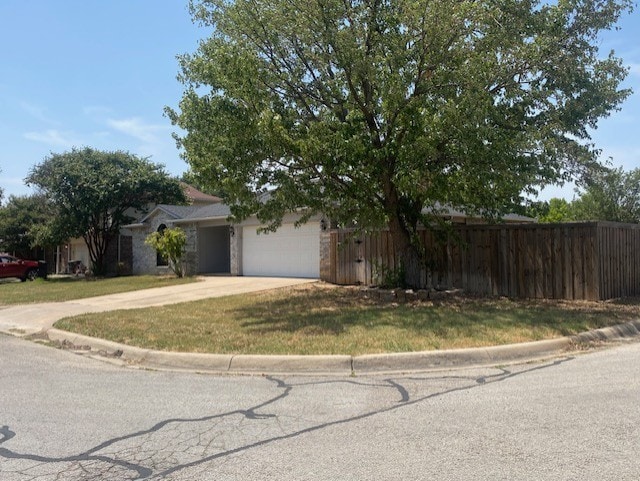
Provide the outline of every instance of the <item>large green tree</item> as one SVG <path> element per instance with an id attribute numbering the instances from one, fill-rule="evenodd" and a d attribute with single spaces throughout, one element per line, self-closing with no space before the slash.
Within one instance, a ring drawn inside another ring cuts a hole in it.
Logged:
<path id="1" fill-rule="evenodd" d="M 88 248 L 93 272 L 99 276 L 106 272 L 105 257 L 110 242 L 119 232 L 122 226 L 134 220 L 133 214 L 137 211 L 145 211 L 151 204 L 185 202 L 184 194 L 177 180 L 169 176 L 160 165 L 152 163 L 147 159 L 122 151 L 101 151 L 90 148 L 76 149 L 60 154 L 52 154 L 31 170 L 26 182 L 39 188 L 41 194 L 50 200 L 56 209 L 56 215 L 50 218 L 47 227 L 51 235 L 60 238 L 82 237 Z"/>
<path id="2" fill-rule="evenodd" d="M 29 258 L 34 247 L 43 247 L 54 244 L 41 236 L 42 228 L 52 216 L 54 211 L 43 196 L 38 195 L 28 196 L 16 196 L 10 195 L 6 203 L 0 209 L 0 250 L 14 253 L 20 257 Z"/>
<path id="3" fill-rule="evenodd" d="M 576 220 L 601 220 L 631 223 L 640 223 L 640 169 L 636 169 L 626 172 L 621 168 L 613 169 L 599 169 L 586 177 L 580 197 L 573 201 L 571 205 L 572 214 Z"/>
<path id="4" fill-rule="evenodd" d="M 195 20 L 212 28 L 212 35 L 202 41 L 196 53 L 181 56 L 181 78 L 186 88 L 178 110 L 167 109 L 168 116 L 187 133 L 176 137 L 192 170 L 225 194 L 237 218 L 255 214 L 275 228 L 285 213 L 306 206 L 308 215 L 322 212 L 341 224 L 369 228 L 388 227 L 393 235 L 395 248 L 404 265 L 408 285 L 418 286 L 426 255 L 416 232 L 421 225 L 431 225 L 438 206 L 447 204 L 495 218 L 521 202 L 522 193 L 534 193 L 539 186 L 571 178 L 596 159 L 587 130 L 619 105 L 629 92 L 618 88 L 627 71 L 613 53 L 600 55 L 598 33 L 613 27 L 620 15 L 633 6 L 630 0 L 562 0 L 555 2 L 528 0 L 191 0 L 190 7 Z M 271 189 L 268 201 L 258 194 Z"/>

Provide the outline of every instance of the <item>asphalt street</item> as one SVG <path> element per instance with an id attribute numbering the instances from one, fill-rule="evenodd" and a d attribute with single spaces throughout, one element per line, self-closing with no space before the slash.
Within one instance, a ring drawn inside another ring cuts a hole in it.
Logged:
<path id="1" fill-rule="evenodd" d="M 399 376 L 221 376 L 124 368 L 0 334 L 0 480 L 9 481 L 166 479 L 171 480 L 508 480 L 519 479 L 582 480 L 640 480 L 640 460 L 637 455 L 640 438 L 640 343 L 630 343 L 584 354 L 567 355 L 546 361 L 511 366 L 464 369 Z"/>

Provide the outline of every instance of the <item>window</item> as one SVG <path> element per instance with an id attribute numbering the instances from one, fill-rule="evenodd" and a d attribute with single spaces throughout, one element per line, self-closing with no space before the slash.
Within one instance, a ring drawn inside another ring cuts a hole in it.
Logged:
<path id="1" fill-rule="evenodd" d="M 159 267 L 163 267 L 168 266 L 168 259 L 167 259 L 160 254 L 160 252 L 156 252 L 156 258 L 157 266 Z M 157 232 L 161 235 L 163 235 L 167 227 L 165 224 L 162 224 L 158 227 Z"/>

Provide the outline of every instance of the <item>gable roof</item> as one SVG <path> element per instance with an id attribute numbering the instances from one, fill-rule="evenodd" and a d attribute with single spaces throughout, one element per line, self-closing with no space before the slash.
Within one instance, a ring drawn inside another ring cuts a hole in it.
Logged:
<path id="1" fill-rule="evenodd" d="M 123 226 L 125 228 L 130 228 L 143 227 L 146 221 L 157 214 L 158 212 L 162 212 L 169 216 L 171 220 L 176 221 L 202 220 L 216 218 L 226 217 L 230 215 L 230 209 L 222 203 L 222 198 L 204 193 L 194 187 L 186 183 L 181 181 L 180 185 L 191 205 L 158 204 L 135 223 Z M 202 209 L 202 213 L 197 215 L 195 213 Z"/>
<path id="2" fill-rule="evenodd" d="M 143 223 L 147 220 L 155 215 L 160 211 L 163 212 L 173 219 L 179 219 L 189 215 L 200 208 L 199 206 L 183 206 L 179 205 L 159 204 L 138 222 Z"/>
<path id="3" fill-rule="evenodd" d="M 228 205 L 221 203 L 216 204 L 183 206 L 179 205 L 159 204 L 136 223 L 127 225 L 122 227 L 128 228 L 141 227 L 146 226 L 145 222 L 149 219 L 161 212 L 165 213 L 175 223 L 184 223 L 207 220 L 221 219 L 225 219 L 231 215 L 231 211 Z"/>
<path id="4" fill-rule="evenodd" d="M 218 219 L 224 218 L 225 219 L 231 215 L 231 209 L 227 204 L 220 203 L 198 207 L 195 211 L 187 212 L 180 219 L 176 219 L 175 223 L 189 222 Z"/>
<path id="5" fill-rule="evenodd" d="M 191 185 L 184 182 L 180 182 L 180 186 L 181 186 L 184 192 L 186 197 L 190 200 L 192 204 L 215 203 L 223 202 L 221 201 L 223 200 L 219 197 L 203 193 Z"/>

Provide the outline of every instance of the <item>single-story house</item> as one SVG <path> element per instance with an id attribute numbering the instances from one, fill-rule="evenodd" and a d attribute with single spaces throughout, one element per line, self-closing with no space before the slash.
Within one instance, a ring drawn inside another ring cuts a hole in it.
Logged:
<path id="1" fill-rule="evenodd" d="M 162 273 L 168 269 L 165 262 L 152 247 L 145 244 L 145 240 L 149 234 L 171 227 L 180 227 L 187 235 L 185 262 L 188 274 L 227 274 L 234 275 L 320 278 L 322 259 L 328 259 L 330 244 L 328 233 L 328 221 L 319 215 L 313 217 L 306 223 L 296 228 L 295 223 L 300 217 L 296 214 L 287 215 L 276 232 L 259 233 L 260 223 L 255 217 L 236 224 L 229 222 L 230 208 L 218 198 L 208 203 L 195 203 L 189 206 L 167 205 L 158 205 L 136 223 L 126 226 L 122 233 L 132 237 L 132 274 Z M 445 214 L 454 223 L 480 223 L 481 219 L 468 216 L 450 208 Z M 505 222 L 533 222 L 532 218 L 510 215 L 505 218 Z"/>
<path id="2" fill-rule="evenodd" d="M 125 227 L 132 239 L 132 269 L 134 274 L 160 273 L 167 269 L 166 265 L 153 248 L 144 243 L 149 234 L 170 227 L 180 227 L 187 235 L 185 262 L 188 274 L 217 274 L 319 278 L 320 272 L 320 235 L 325 224 L 319 215 L 297 229 L 294 224 L 298 217 L 292 214 L 286 217 L 278 231 L 270 233 L 258 233 L 261 224 L 254 218 L 237 224 L 229 223 L 230 208 L 221 202 L 203 206 L 158 205 L 138 222 Z"/>
<path id="3" fill-rule="evenodd" d="M 290 214 L 285 217 L 280 228 L 275 232 L 259 233 L 260 223 L 255 217 L 236 224 L 229 222 L 230 208 L 218 197 L 205 194 L 187 184 L 181 183 L 190 205 L 172 205 L 162 204 L 150 207 L 147 213 L 133 212 L 131 217 L 140 217 L 137 222 L 125 226 L 110 245 L 107 260 L 109 274 L 131 273 L 136 274 L 155 274 L 168 272 L 167 262 L 151 247 L 144 242 L 149 234 L 170 227 L 180 227 L 187 235 L 185 262 L 187 274 L 217 274 L 319 278 L 323 263 L 329 260 L 330 239 L 328 233 L 329 222 L 320 215 L 311 218 L 307 223 L 296 228 L 295 223 L 300 217 L 296 214 Z M 76 265 L 90 266 L 89 253 L 83 239 L 72 239 L 58 248 L 55 258 L 55 272 L 74 272 Z M 438 215 L 442 215 L 454 224 L 472 224 L 485 223 L 482 219 L 451 208 L 438 208 Z M 534 222 L 534 219 L 509 214 L 503 220 L 508 223 Z"/>

